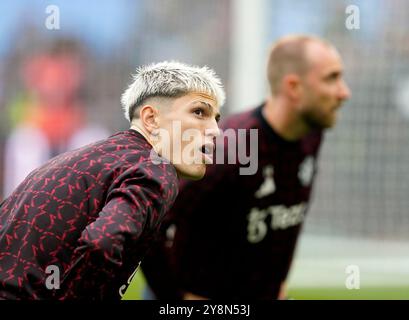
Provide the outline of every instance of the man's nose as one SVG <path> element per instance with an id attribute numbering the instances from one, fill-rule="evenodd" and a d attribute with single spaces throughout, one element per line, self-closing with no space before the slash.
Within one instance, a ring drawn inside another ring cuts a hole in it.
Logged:
<path id="1" fill-rule="evenodd" d="M 339 98 L 343 100 L 346 100 L 350 98 L 351 94 L 351 92 L 347 84 L 343 81 L 342 81 L 339 93 Z"/>
<path id="2" fill-rule="evenodd" d="M 206 127 L 205 134 L 207 136 L 209 136 L 213 138 L 219 136 L 221 133 L 221 129 L 220 129 L 216 120 L 212 120 L 211 124 L 207 129 Z"/>

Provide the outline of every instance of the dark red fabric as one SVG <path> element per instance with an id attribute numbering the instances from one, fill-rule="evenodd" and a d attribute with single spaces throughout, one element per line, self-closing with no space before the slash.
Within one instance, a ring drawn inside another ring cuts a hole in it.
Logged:
<path id="1" fill-rule="evenodd" d="M 126 288 L 127 282 L 150 245 L 164 215 L 173 203 L 178 191 L 177 175 L 174 166 L 165 163 L 155 164 L 151 158 L 151 147 L 142 135 L 133 130 L 128 130 L 116 134 L 106 139 L 58 156 L 32 172 L 0 206 L 0 297 L 10 299 L 119 299 Z M 46 279 L 52 272 L 45 273 L 50 265 L 58 266 L 61 276 L 61 287 L 57 290 L 46 289 Z"/>

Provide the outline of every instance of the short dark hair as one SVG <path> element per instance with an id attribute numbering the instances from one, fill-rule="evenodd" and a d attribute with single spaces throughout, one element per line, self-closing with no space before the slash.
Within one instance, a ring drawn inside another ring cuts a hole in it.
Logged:
<path id="1" fill-rule="evenodd" d="M 309 69 L 310 65 L 306 52 L 307 45 L 312 42 L 317 42 L 328 46 L 332 46 L 324 40 L 314 36 L 306 35 L 290 35 L 281 38 L 271 46 L 267 69 L 267 75 L 272 94 L 278 94 L 280 83 L 284 76 L 290 73 L 294 73 L 302 76 Z"/>

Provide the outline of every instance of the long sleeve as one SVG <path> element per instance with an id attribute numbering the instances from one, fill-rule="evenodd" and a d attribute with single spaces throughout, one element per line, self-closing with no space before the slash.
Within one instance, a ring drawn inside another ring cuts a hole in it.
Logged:
<path id="1" fill-rule="evenodd" d="M 141 252 L 146 251 L 142 239 L 151 237 L 158 227 L 163 216 L 176 197 L 176 186 L 166 184 L 155 172 L 156 168 L 151 164 L 139 165 L 136 174 L 130 169 L 120 176 L 109 191 L 106 203 L 96 220 L 89 224 L 82 233 L 75 250 L 71 266 L 66 270 L 62 280 L 62 295 L 58 298 L 63 299 L 77 298 L 98 299 L 100 297 L 88 296 L 87 291 L 95 292 L 95 285 L 111 287 L 108 296 L 119 296 L 118 292 L 121 282 L 125 283 L 127 279 L 132 273 L 142 258 Z"/>

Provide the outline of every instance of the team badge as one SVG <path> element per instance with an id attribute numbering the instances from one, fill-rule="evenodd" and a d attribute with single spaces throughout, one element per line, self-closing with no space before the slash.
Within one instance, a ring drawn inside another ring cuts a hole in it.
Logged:
<path id="1" fill-rule="evenodd" d="M 298 177 L 301 183 L 304 187 L 311 185 L 312 180 L 314 172 L 314 158 L 313 156 L 309 156 L 304 159 L 299 168 L 298 175 Z"/>

